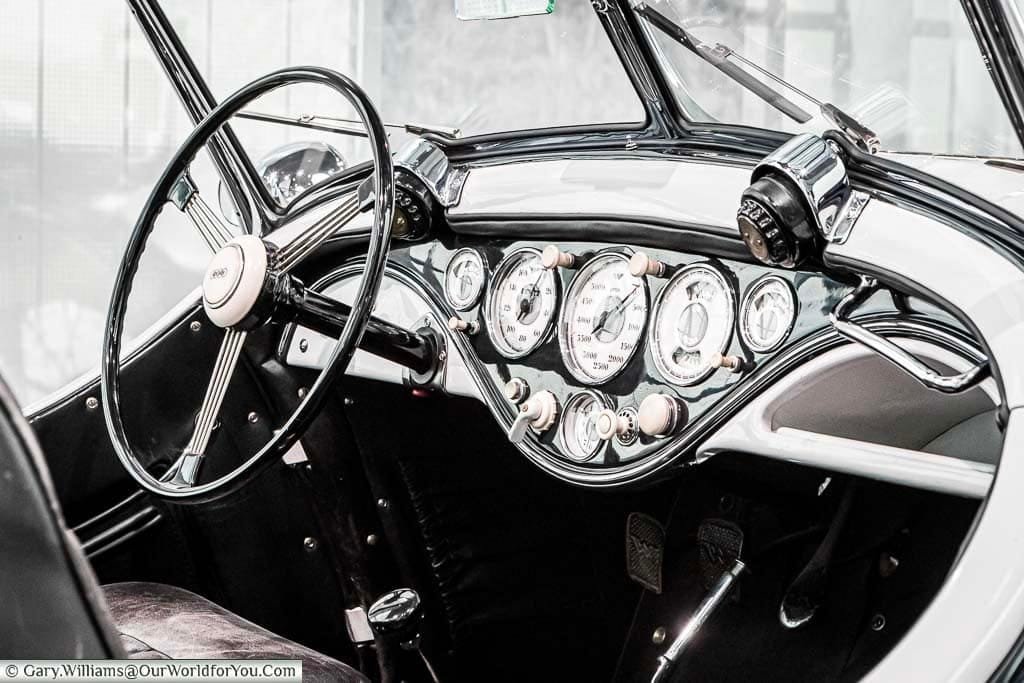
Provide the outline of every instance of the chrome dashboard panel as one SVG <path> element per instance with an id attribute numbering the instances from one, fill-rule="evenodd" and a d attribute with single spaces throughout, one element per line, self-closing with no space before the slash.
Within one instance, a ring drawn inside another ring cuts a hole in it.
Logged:
<path id="1" fill-rule="evenodd" d="M 470 167 L 462 183 L 460 200 L 447 211 L 452 222 L 487 216 L 509 217 L 539 215 L 555 218 L 586 216 L 701 227 L 704 232 L 736 238 L 735 209 L 742 193 L 749 183 L 752 168 L 722 163 L 710 156 L 699 160 L 632 155 L 619 158 L 606 156 L 534 159 L 498 165 Z"/>
<path id="2" fill-rule="evenodd" d="M 449 393 L 476 398 L 489 406 L 499 426 L 507 432 L 517 411 L 501 392 L 504 384 L 514 376 L 525 380 L 532 392 L 551 390 L 562 407 L 576 395 L 591 391 L 614 411 L 636 407 L 651 393 L 665 393 L 686 402 L 690 421 L 665 439 L 642 436 L 629 446 L 610 439 L 586 462 L 570 455 L 562 443 L 560 423 L 539 434 L 530 431 L 518 448 L 542 469 L 559 478 L 582 486 L 601 487 L 639 483 L 697 462 L 703 453 L 696 448 L 764 389 L 815 355 L 847 343 L 827 326 L 827 314 L 850 287 L 811 271 L 780 271 L 764 266 L 662 250 L 646 250 L 649 255 L 676 269 L 696 263 L 709 263 L 725 275 L 735 292 L 735 306 L 749 288 L 769 274 L 782 278 L 796 291 L 798 310 L 790 335 L 777 350 L 761 354 L 746 347 L 740 334 L 732 333 L 727 352 L 749 361 L 748 371 L 737 374 L 719 368 L 702 382 L 686 387 L 672 385 L 659 375 L 646 340 L 621 373 L 599 386 L 585 385 L 565 368 L 554 331 L 531 353 L 520 359 L 507 359 L 493 347 L 484 324 L 482 302 L 460 315 L 481 325 L 478 334 L 449 333 L 449 357 L 443 388 Z M 456 313 L 444 295 L 444 277 L 450 259 L 459 249 L 478 249 L 491 272 L 506 254 L 522 248 L 544 249 L 544 242 L 464 238 L 457 236 L 436 241 L 397 247 L 392 253 L 379 311 L 387 311 L 392 322 L 409 325 L 429 315 L 437 325 Z M 965 353 L 969 345 L 930 326 L 893 322 L 899 313 L 890 296 L 880 292 L 865 305 L 866 325 L 887 334 L 895 331 Z M 400 368 L 360 352 L 349 373 L 396 383 L 408 382 Z M 316 357 L 327 351 L 298 331 L 283 354 L 288 364 L 317 367 Z M 579 242 L 559 245 L 582 258 L 609 249 L 606 244 Z M 356 261 L 327 276 L 318 288 L 357 276 L 361 269 Z M 653 300 L 670 279 L 648 277 Z M 562 291 L 567 290 L 575 270 L 559 268 Z M 298 340 L 307 339 L 306 352 L 297 351 Z M 401 290 L 396 302 L 387 298 Z"/>

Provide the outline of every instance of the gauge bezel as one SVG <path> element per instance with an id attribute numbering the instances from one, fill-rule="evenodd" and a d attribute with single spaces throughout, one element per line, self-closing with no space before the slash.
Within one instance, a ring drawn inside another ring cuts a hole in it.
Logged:
<path id="1" fill-rule="evenodd" d="M 598 379 L 589 377 L 572 357 L 568 342 L 568 322 L 566 318 L 569 303 L 578 282 L 582 282 L 581 276 L 602 258 L 618 258 L 626 263 L 627 269 L 632 252 L 613 248 L 597 252 L 574 274 L 562 298 L 558 318 L 558 339 L 561 358 L 564 366 L 577 381 L 586 386 L 599 386 L 612 381 L 626 369 L 636 356 L 646 337 L 647 329 L 651 314 L 650 288 L 646 277 L 640 277 L 647 309 L 645 313 L 643 326 L 635 346 L 623 363 L 615 372 L 604 378 Z"/>
<path id="2" fill-rule="evenodd" d="M 796 322 L 798 301 L 795 289 L 789 281 L 775 273 L 762 276 L 749 285 L 742 298 L 736 321 L 736 325 L 743 343 L 751 350 L 758 353 L 768 353 L 776 350 L 786 342 L 792 332 Z M 747 307 L 753 303 L 753 298 L 759 290 L 772 282 L 779 282 L 789 294 L 791 305 L 791 313 L 784 332 L 777 342 L 769 346 L 765 346 L 755 343 L 748 333 L 745 322 Z"/>
<path id="3" fill-rule="evenodd" d="M 666 283 L 658 294 L 649 317 L 650 321 L 648 326 L 647 343 L 656 366 L 661 376 L 667 383 L 680 387 L 692 386 L 705 380 L 718 369 L 709 365 L 705 370 L 695 377 L 682 381 L 674 377 L 673 373 L 666 367 L 655 339 L 659 318 L 666 294 L 671 291 L 686 274 L 696 271 L 706 271 L 719 281 L 728 301 L 729 320 L 727 324 L 727 332 L 717 352 L 724 354 L 731 343 L 737 319 L 736 296 L 735 289 L 728 276 L 721 268 L 710 262 L 698 262 L 686 266 L 678 270 Z"/>
<path id="4" fill-rule="evenodd" d="M 487 330 L 491 343 L 498 352 L 507 359 L 514 360 L 524 358 L 532 353 L 549 339 L 557 319 L 557 311 L 561 304 L 561 281 L 555 269 L 548 272 L 552 280 L 556 299 L 553 313 L 543 331 L 536 341 L 527 349 L 521 352 L 507 349 L 501 335 L 495 333 L 494 300 L 499 284 L 507 277 L 510 266 L 517 256 L 526 253 L 532 254 L 541 259 L 541 250 L 531 247 L 521 247 L 506 253 L 497 265 L 487 285 L 487 291 L 484 303 L 484 317 Z"/>
<path id="5" fill-rule="evenodd" d="M 454 310 L 461 311 L 465 311 L 469 310 L 478 304 L 487 288 L 488 272 L 488 265 L 486 257 L 478 250 L 470 247 L 466 247 L 457 250 L 451 256 L 445 269 L 442 288 L 444 292 L 445 299 Z M 449 291 L 448 282 L 450 273 L 452 266 L 461 255 L 466 253 L 475 256 L 481 267 L 481 271 L 483 280 L 478 290 L 467 304 L 461 305 L 456 304 Z"/>
<path id="6" fill-rule="evenodd" d="M 563 451 L 568 459 L 575 463 L 585 463 L 594 460 L 607 445 L 608 441 L 598 438 L 597 444 L 589 455 L 583 458 L 576 457 L 574 450 L 570 444 L 575 442 L 574 438 L 566 434 L 568 422 L 567 417 L 577 404 L 588 398 L 596 402 L 599 410 L 611 408 L 609 401 L 595 391 L 587 389 L 572 393 L 564 403 L 559 415 L 558 435 Z"/>

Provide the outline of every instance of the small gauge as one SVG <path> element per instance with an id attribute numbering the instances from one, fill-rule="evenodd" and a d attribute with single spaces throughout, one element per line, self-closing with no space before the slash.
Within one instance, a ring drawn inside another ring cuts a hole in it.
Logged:
<path id="1" fill-rule="evenodd" d="M 457 310 L 464 311 L 476 304 L 484 288 L 486 280 L 486 270 L 484 262 L 481 256 L 476 250 L 466 248 L 460 250 L 455 253 L 449 263 L 445 273 L 445 294 L 450 304 Z"/>
<path id="2" fill-rule="evenodd" d="M 497 267 L 488 295 L 486 321 L 489 334 L 497 350 L 508 358 L 519 358 L 528 354 L 543 342 L 549 333 L 559 301 L 559 285 L 554 271 L 544 268 L 539 250 L 524 248 L 507 255 Z"/>
<path id="3" fill-rule="evenodd" d="M 731 338 L 735 315 L 734 294 L 724 275 L 709 265 L 694 265 L 683 269 L 672 278 L 659 295 L 654 307 L 654 317 L 650 328 L 649 339 L 656 366 L 667 381 L 680 386 L 690 385 L 702 380 L 714 370 L 710 360 L 717 353 L 724 353 Z"/>
<path id="4" fill-rule="evenodd" d="M 790 284 L 777 275 L 769 275 L 757 281 L 749 287 L 744 297 L 740 311 L 739 328 L 743 339 L 750 349 L 757 352 L 766 352 L 774 350 L 788 337 L 795 320 L 796 304 L 795 295 Z"/>
<path id="5" fill-rule="evenodd" d="M 605 253 L 595 257 L 575 276 L 566 293 L 559 324 L 559 343 L 564 363 L 574 377 L 585 384 L 597 384 L 607 381 L 622 371 L 640 344 L 647 321 L 648 309 L 648 293 L 646 280 L 632 275 L 629 271 L 629 257 L 619 253 Z"/>
<path id="6" fill-rule="evenodd" d="M 591 392 L 583 392 L 572 396 L 566 403 L 559 429 L 562 442 L 570 458 L 580 462 L 592 459 L 604 442 L 597 434 L 597 415 L 606 407 L 603 401 Z"/>

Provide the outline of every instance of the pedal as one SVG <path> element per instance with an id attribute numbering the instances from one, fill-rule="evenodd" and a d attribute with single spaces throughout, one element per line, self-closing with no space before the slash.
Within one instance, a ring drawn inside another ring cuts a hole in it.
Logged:
<path id="1" fill-rule="evenodd" d="M 643 513 L 633 512 L 628 515 L 626 529 L 626 545 L 627 571 L 631 579 L 656 594 L 662 594 L 662 569 L 665 540 L 665 530 L 657 520 Z"/>
<path id="2" fill-rule="evenodd" d="M 704 590 L 709 590 L 715 583 L 741 556 L 744 538 L 742 530 L 734 523 L 721 519 L 706 519 L 699 525 L 698 536 L 699 563 Z"/>

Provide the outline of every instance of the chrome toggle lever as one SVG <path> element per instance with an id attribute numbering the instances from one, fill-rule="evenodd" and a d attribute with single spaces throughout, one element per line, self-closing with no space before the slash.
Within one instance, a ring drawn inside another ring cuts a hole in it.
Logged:
<path id="1" fill-rule="evenodd" d="M 710 591 L 702 601 L 695 612 L 666 651 L 658 659 L 658 667 L 650 683 L 663 683 L 667 681 L 679 657 L 701 628 L 728 596 L 740 574 L 745 570 L 746 566 L 743 562 L 737 559 L 727 571 L 722 574 Z"/>
<path id="2" fill-rule="evenodd" d="M 954 375 L 942 375 L 894 343 L 850 320 L 856 308 L 879 289 L 879 284 L 874 278 L 862 277 L 861 283 L 838 303 L 830 314 L 830 321 L 836 331 L 851 340 L 860 343 L 895 365 L 929 389 L 949 394 L 960 393 L 972 388 L 988 377 L 990 370 L 988 362 L 984 361 L 962 373 Z"/>

